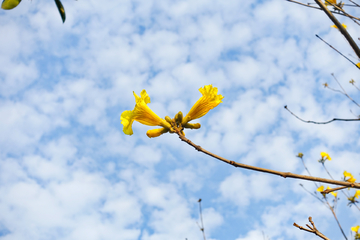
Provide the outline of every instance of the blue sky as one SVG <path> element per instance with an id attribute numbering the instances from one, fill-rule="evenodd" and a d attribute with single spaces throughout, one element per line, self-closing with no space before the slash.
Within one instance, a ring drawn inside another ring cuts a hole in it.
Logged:
<path id="1" fill-rule="evenodd" d="M 333 160 L 325 164 L 336 180 L 340 179 L 344 170 L 350 171 L 356 178 L 360 178 L 359 128 L 357 123 L 336 122 L 328 125 L 311 125 L 298 121 L 284 109 L 284 104 L 304 119 L 323 121 L 336 117 L 353 118 L 360 111 L 345 97 L 322 87 L 325 82 L 334 88 L 338 87 L 330 74 L 334 73 L 347 92 L 356 100 L 360 100 L 357 90 L 348 83 L 351 78 L 358 82 L 358 69 L 316 38 L 315 33 L 348 56 L 352 50 L 326 16 L 319 11 L 305 8 L 285 1 L 151 0 L 123 0 L 106 2 L 90 0 L 86 1 L 62 1 L 68 16 L 64 25 L 53 1 L 24 1 L 14 10 L 0 12 L 0 240 L 42 239 L 61 240 L 86 239 L 90 240 L 111 239 L 136 240 L 203 239 L 199 228 L 198 199 L 202 198 L 203 215 L 207 239 L 238 240 L 263 239 L 263 234 L 270 239 L 319 239 L 292 226 L 294 222 L 304 226 L 311 215 L 319 230 L 334 240 L 342 236 L 329 210 L 300 187 L 301 182 L 310 192 L 316 189 L 313 183 L 289 179 L 234 168 L 196 151 L 170 133 L 150 140 L 145 133 L 150 127 L 134 122 L 132 137 L 123 134 L 120 116 L 123 111 L 132 110 L 135 104 L 133 91 L 138 94 L 145 88 L 151 99 L 150 108 L 160 116 L 174 116 L 179 110 L 186 114 L 200 96 L 199 88 L 212 83 L 224 97 L 223 102 L 198 121 L 203 127 L 185 132 L 189 139 L 206 149 L 231 160 L 276 170 L 307 174 L 296 154 L 303 152 L 305 161 L 313 176 L 328 177 L 318 161 L 321 151 L 329 152 Z M 345 196 L 339 195 L 338 216 L 346 234 L 350 237 L 350 227 L 360 225 L 358 209 L 346 207 Z M 358 27 L 343 17 L 338 19 L 348 25 L 349 32 L 357 39 Z M 353 54 L 349 57 L 358 62 Z"/>

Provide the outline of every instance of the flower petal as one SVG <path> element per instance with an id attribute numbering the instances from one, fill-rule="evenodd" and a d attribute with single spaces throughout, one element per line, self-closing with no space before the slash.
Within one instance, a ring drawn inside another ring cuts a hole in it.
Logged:
<path id="1" fill-rule="evenodd" d="M 317 187 L 317 191 L 320 192 L 324 191 L 324 186 L 321 185 L 318 189 Z"/>
<path id="2" fill-rule="evenodd" d="M 216 87 L 212 87 L 212 85 L 207 85 L 202 88 L 199 89 L 203 96 L 195 103 L 183 120 L 183 125 L 192 120 L 197 119 L 205 115 L 212 109 L 222 102 L 223 96 L 219 94 L 218 95 L 218 90 Z"/>
<path id="3" fill-rule="evenodd" d="M 358 226 L 352 227 L 351 228 L 352 231 L 357 232 L 358 232 L 358 231 L 360 227 L 359 224 Z"/>

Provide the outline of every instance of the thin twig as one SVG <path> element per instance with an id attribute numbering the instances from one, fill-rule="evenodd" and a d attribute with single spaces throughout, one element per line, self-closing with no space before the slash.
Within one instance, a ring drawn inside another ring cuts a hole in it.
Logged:
<path id="1" fill-rule="evenodd" d="M 204 240 L 206 240 L 206 238 L 204 228 L 202 213 L 201 203 L 202 199 L 201 198 L 198 200 L 199 204 L 199 210 L 201 222 L 201 228 L 199 225 L 200 230 L 202 231 Z"/>
<path id="2" fill-rule="evenodd" d="M 195 144 L 191 141 L 181 134 L 179 128 L 176 132 L 181 140 L 185 142 L 193 147 L 197 150 L 202 152 L 212 157 L 231 165 L 235 167 L 239 167 L 241 168 L 248 169 L 260 172 L 263 172 L 271 174 L 280 176 L 284 178 L 290 178 L 301 179 L 311 181 L 327 183 L 337 185 L 360 189 L 360 183 L 353 183 L 344 181 L 340 181 L 322 178 L 303 175 L 291 173 L 292 172 L 284 172 L 263 168 L 257 167 L 240 163 L 223 158 L 210 152 Z"/>
<path id="3" fill-rule="evenodd" d="M 348 82 L 353 85 L 356 89 L 360 91 L 360 88 L 355 85 L 355 81 L 353 79 L 350 81 Z"/>
<path id="4" fill-rule="evenodd" d="M 311 120 L 307 121 L 302 119 L 296 115 L 288 109 L 287 105 L 283 107 L 288 111 L 295 117 L 301 121 L 306 123 L 321 124 L 326 124 L 330 123 L 334 121 L 360 121 L 360 118 L 354 119 L 345 119 L 335 118 L 331 120 L 324 122 L 322 122 L 310 121 Z"/>
<path id="5" fill-rule="evenodd" d="M 294 3 L 307 7 L 319 10 L 323 10 L 322 9 L 317 7 L 311 6 L 307 4 L 302 3 L 294 0 L 286 0 L 286 1 Z M 341 15 L 346 16 L 346 15 L 340 12 L 331 11 L 332 13 Z M 350 15 L 350 17 L 360 21 L 360 18 L 355 17 Z"/>
<path id="6" fill-rule="evenodd" d="M 356 20 L 358 19 L 354 19 L 350 14 L 346 13 L 344 9 L 338 6 L 338 5 L 326 0 L 325 1 L 333 7 L 335 11 L 337 10 L 343 12 L 344 15 L 352 20 L 357 24 L 359 25 L 359 24 Z M 348 6 L 355 6 L 353 5 L 348 5 L 346 4 Z M 344 7 L 345 5 L 345 4 L 343 5 Z"/>
<path id="7" fill-rule="evenodd" d="M 309 176 L 312 176 L 310 172 L 305 164 L 304 159 L 303 161 L 303 157 L 300 157 L 303 165 L 306 171 L 308 172 Z M 314 183 L 317 189 L 319 187 L 315 181 Z"/>
<path id="8" fill-rule="evenodd" d="M 304 190 L 317 199 L 321 202 L 327 207 L 328 207 L 322 199 L 320 198 L 315 194 L 306 189 L 302 184 L 299 184 Z"/>
<path id="9" fill-rule="evenodd" d="M 337 217 L 335 213 L 333 208 L 332 208 L 328 202 L 327 202 L 331 211 L 332 212 L 335 219 L 343 235 L 346 240 L 347 240 L 347 238 L 341 226 L 340 222 L 339 222 Z"/>
<path id="10" fill-rule="evenodd" d="M 321 40 L 325 43 L 330 47 L 333 49 L 342 56 L 349 61 L 358 68 L 360 67 L 355 64 L 357 63 L 355 63 L 339 51 L 331 45 L 324 40 L 319 36 L 316 34 L 315 36 Z"/>
<path id="11" fill-rule="evenodd" d="M 341 33 L 346 39 L 350 45 L 357 56 L 359 59 L 360 57 L 360 50 L 359 48 L 350 35 L 347 31 L 342 25 L 328 9 L 325 5 L 321 0 L 314 0 L 319 6 L 319 7 L 323 9 L 323 10 L 330 19 L 337 27 Z"/>
<path id="12" fill-rule="evenodd" d="M 316 234 L 316 235 L 325 240 L 331 240 L 325 236 L 325 235 L 318 231 L 316 227 L 315 226 L 314 222 L 312 221 L 312 217 L 309 217 L 309 222 L 311 223 L 312 227 L 307 224 L 305 225 L 309 228 L 308 229 L 298 225 L 299 224 L 294 223 L 293 225 L 301 230 L 302 230 Z"/>
<path id="13" fill-rule="evenodd" d="M 331 74 L 336 81 L 343 91 L 343 94 L 347 97 L 355 104 L 359 107 L 360 107 L 360 105 L 348 95 L 342 86 L 337 79 L 333 73 Z"/>
<path id="14" fill-rule="evenodd" d="M 329 175 L 331 179 L 334 179 L 325 166 L 324 162 L 322 162 L 323 167 L 326 171 L 328 175 Z"/>
<path id="15" fill-rule="evenodd" d="M 352 0 L 348 0 L 358 7 L 360 7 L 360 5 L 359 5 L 353 1 Z"/>

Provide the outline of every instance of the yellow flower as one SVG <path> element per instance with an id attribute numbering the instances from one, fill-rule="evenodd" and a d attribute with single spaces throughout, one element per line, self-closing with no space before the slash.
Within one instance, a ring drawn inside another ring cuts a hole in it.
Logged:
<path id="1" fill-rule="evenodd" d="M 360 62 L 355 65 L 359 68 L 360 68 Z"/>
<path id="2" fill-rule="evenodd" d="M 183 126 L 192 120 L 197 119 L 205 115 L 212 109 L 222 102 L 223 96 L 219 94 L 216 93 L 218 93 L 218 89 L 216 87 L 212 87 L 212 85 L 207 85 L 202 88 L 199 89 L 203 96 L 196 102 L 190 110 L 188 114 L 183 118 L 182 124 Z"/>
<path id="3" fill-rule="evenodd" d="M 295 157 L 298 157 L 302 159 L 303 157 L 303 153 L 299 152 L 301 153 L 297 153 L 299 154 Z"/>
<path id="4" fill-rule="evenodd" d="M 325 0 L 325 5 L 327 6 L 331 5 L 330 6 L 333 4 L 336 5 L 336 3 L 337 5 L 336 0 Z"/>
<path id="5" fill-rule="evenodd" d="M 318 189 L 317 187 L 317 191 L 321 193 L 322 192 L 324 191 L 324 186 L 321 185 Z M 322 193 L 322 194 L 325 199 L 326 195 L 326 194 Z"/>
<path id="6" fill-rule="evenodd" d="M 347 28 L 347 24 L 346 26 L 343 22 L 342 25 L 346 30 Z M 335 25 L 330 26 L 332 27 L 335 28 L 339 28 Z"/>
<path id="7" fill-rule="evenodd" d="M 330 162 L 331 158 L 329 154 L 325 152 L 321 152 L 320 154 L 323 160 L 329 160 Z"/>
<path id="8" fill-rule="evenodd" d="M 322 192 L 324 191 L 324 186 L 321 185 L 318 189 L 317 187 L 317 191 L 321 193 Z M 337 197 L 337 192 L 330 192 L 330 194 L 331 194 L 335 197 Z M 328 185 L 327 189 L 331 189 Z M 323 194 L 324 198 L 326 194 Z"/>
<path id="9" fill-rule="evenodd" d="M 356 180 L 351 173 L 350 173 L 346 171 L 345 170 L 343 174 L 344 176 L 344 180 L 348 182 L 354 183 Z M 347 179 L 345 178 L 350 177 Z"/>
<path id="10" fill-rule="evenodd" d="M 140 98 L 134 91 L 135 100 L 136 104 L 134 110 L 130 111 L 131 110 L 124 111 L 121 115 L 120 119 L 123 126 L 123 132 L 128 135 L 133 135 L 132 125 L 135 120 L 145 125 L 152 126 L 160 126 L 163 128 L 159 129 L 149 130 L 147 134 L 150 137 L 155 137 L 159 136 L 164 133 L 168 132 L 171 126 L 168 122 L 161 118 L 152 111 L 147 105 L 150 101 L 150 97 L 148 95 L 145 90 L 142 90 Z"/>
<path id="11" fill-rule="evenodd" d="M 351 230 L 355 232 L 355 238 L 353 239 L 357 240 L 360 239 L 360 233 L 358 232 L 360 227 L 359 224 L 358 226 L 352 227 L 351 226 Z"/>
<path id="12" fill-rule="evenodd" d="M 359 198 L 360 194 L 360 190 L 357 190 L 354 196 L 357 198 Z"/>
<path id="13" fill-rule="evenodd" d="M 324 186 L 321 185 L 318 189 L 317 187 L 317 191 L 319 192 L 323 192 L 324 190 Z"/>

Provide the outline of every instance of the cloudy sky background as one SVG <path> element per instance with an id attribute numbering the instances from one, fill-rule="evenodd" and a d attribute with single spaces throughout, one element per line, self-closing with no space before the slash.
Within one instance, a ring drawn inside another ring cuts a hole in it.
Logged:
<path id="1" fill-rule="evenodd" d="M 358 63 L 349 46 L 323 13 L 281 0 L 257 1 L 173 0 L 63 1 L 67 19 L 64 25 L 53 1 L 24 1 L 13 11 L 0 11 L 0 240 L 57 239 L 65 240 L 86 239 L 163 240 L 176 239 L 201 240 L 197 199 L 202 198 L 203 215 L 207 239 L 233 240 L 268 239 L 320 239 L 292 226 L 294 222 L 304 226 L 311 215 L 319 230 L 332 239 L 342 239 L 341 234 L 331 213 L 326 207 L 299 187 L 300 182 L 311 192 L 316 189 L 314 183 L 289 179 L 234 168 L 196 151 L 173 135 L 167 134 L 151 140 L 145 134 L 149 127 L 134 122 L 132 136 L 125 135 L 119 120 L 121 113 L 134 107 L 133 90 L 138 94 L 145 88 L 151 98 L 150 108 L 161 117 L 172 116 L 181 110 L 185 115 L 200 96 L 199 88 L 212 83 L 224 97 L 223 102 L 199 121 L 202 129 L 185 131 L 187 137 L 204 148 L 231 160 L 282 171 L 306 174 L 297 153 L 303 152 L 305 161 L 313 176 L 328 177 L 318 161 L 321 151 L 327 151 L 334 160 L 325 164 L 336 180 L 340 179 L 345 169 L 360 180 L 359 123 L 336 122 L 328 125 L 311 125 L 298 121 L 284 109 L 284 105 L 306 120 L 326 121 L 335 117 L 354 118 L 360 110 L 344 96 L 323 88 L 325 81 L 332 87 L 339 88 L 330 74 L 334 73 L 347 92 L 356 100 L 360 100 L 358 91 L 348 83 L 351 78 L 358 82 L 359 70 L 318 39 L 317 34 Z M 360 225 L 359 212 L 355 207 L 349 208 L 343 195 L 339 194 L 338 217 L 349 238 L 351 226 Z M 357 39 L 359 27 L 347 19 L 339 17 L 340 21 L 347 24 L 349 32 Z"/>

